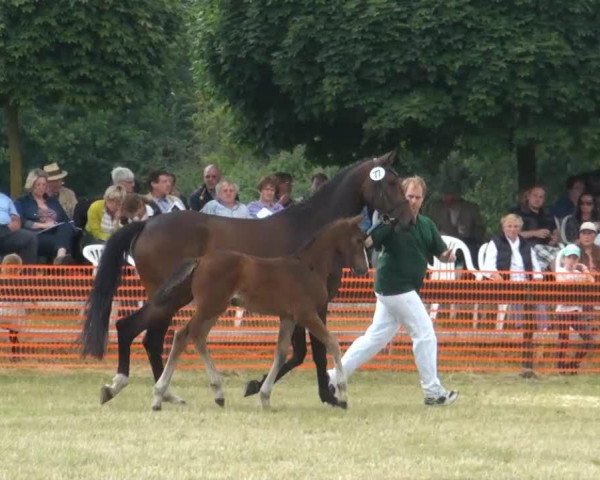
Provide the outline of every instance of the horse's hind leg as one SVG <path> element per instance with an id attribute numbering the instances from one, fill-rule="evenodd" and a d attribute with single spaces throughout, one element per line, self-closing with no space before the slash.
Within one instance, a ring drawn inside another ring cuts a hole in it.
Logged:
<path id="1" fill-rule="evenodd" d="M 293 331 L 291 341 L 293 349 L 292 357 L 286 361 L 277 374 L 275 382 L 278 382 L 283 376 L 296 367 L 302 364 L 305 358 L 307 350 L 306 337 L 306 330 L 302 327 L 296 326 Z M 257 394 L 260 390 L 267 376 L 266 373 L 261 380 L 251 380 L 245 385 L 244 394 L 245 397 Z"/>
<path id="2" fill-rule="evenodd" d="M 163 371 L 154 388 L 154 395 L 152 405 L 152 409 L 156 411 L 161 410 L 163 401 L 166 401 L 165 395 L 168 395 L 168 388 L 179 358 L 182 352 L 184 351 L 189 339 L 190 333 L 190 324 L 188 321 L 188 324 L 177 332 L 174 337 L 174 341 L 168 358 L 166 366 Z"/>
<path id="3" fill-rule="evenodd" d="M 289 348 L 291 337 L 294 327 L 294 322 L 289 319 L 281 319 L 274 362 L 260 390 L 260 399 L 263 408 L 270 408 L 270 399 L 272 388 L 278 373 L 285 361 L 288 348 Z"/>
<path id="4" fill-rule="evenodd" d="M 100 402 L 103 404 L 115 397 L 120 391 L 128 385 L 130 366 L 130 357 L 131 345 L 136 336 L 140 334 L 143 330 L 147 328 L 147 305 L 144 305 L 142 308 L 127 316 L 120 319 L 116 322 L 117 335 L 118 339 L 118 366 L 116 375 L 114 376 L 111 384 L 105 384 L 101 389 Z"/>
<path id="5" fill-rule="evenodd" d="M 207 348 L 207 336 L 211 329 L 217 321 L 219 317 L 214 317 L 207 320 L 201 321 L 196 341 L 196 348 L 204 362 L 207 374 L 209 378 L 210 386 L 214 393 L 216 405 L 223 407 L 225 403 L 222 376 L 218 371 Z"/>

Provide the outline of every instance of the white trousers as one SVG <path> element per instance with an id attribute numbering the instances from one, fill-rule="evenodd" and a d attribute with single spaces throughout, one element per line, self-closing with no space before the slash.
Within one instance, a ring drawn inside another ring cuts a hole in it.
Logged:
<path id="1" fill-rule="evenodd" d="M 342 357 L 342 364 L 347 377 L 351 376 L 354 371 L 384 348 L 394 338 L 402 323 L 413 341 L 413 352 L 416 366 L 420 376 L 421 386 L 425 396 L 437 396 L 446 393 L 437 376 L 437 340 L 431 319 L 416 290 L 401 294 L 386 296 L 376 294 L 376 307 L 372 323 L 361 337 L 356 339 Z M 335 383 L 335 370 L 329 370 L 330 380 Z"/>

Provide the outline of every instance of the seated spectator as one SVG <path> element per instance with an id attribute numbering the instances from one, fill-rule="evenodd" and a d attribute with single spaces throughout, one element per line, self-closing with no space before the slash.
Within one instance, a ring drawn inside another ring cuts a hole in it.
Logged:
<path id="1" fill-rule="evenodd" d="M 540 185 L 535 185 L 528 190 L 526 196 L 527 202 L 527 206 L 521 206 L 511 212 L 520 215 L 523 221 L 523 225 L 520 235 L 532 244 L 541 268 L 544 270 L 549 266 L 551 261 L 556 255 L 560 248 L 558 244 L 559 240 L 559 235 L 554 218 L 544 207 L 545 198 L 546 192 L 544 187 Z"/>
<path id="2" fill-rule="evenodd" d="M 61 170 L 57 163 L 51 163 L 43 167 L 43 170 L 48 174 L 48 188 L 47 195 L 52 198 L 57 198 L 59 202 L 65 211 L 69 219 L 73 219 L 74 210 L 77 203 L 77 199 L 75 193 L 70 189 L 64 186 L 64 178 L 68 175 L 68 171 Z"/>
<path id="3" fill-rule="evenodd" d="M 20 359 L 21 350 L 18 335 L 24 320 L 25 320 L 27 313 L 21 300 L 13 299 L 8 296 L 5 298 L 0 298 L 0 302 L 4 304 L 0 309 L 0 328 L 8 330 L 8 337 L 11 348 L 11 361 L 16 361 Z M 4 282 L 4 277 L 6 277 L 7 283 L 6 287 L 14 287 L 15 281 L 12 277 L 20 274 L 22 269 L 18 267 L 23 264 L 22 258 L 16 254 L 12 253 L 5 256 L 2 260 L 0 268 L 0 282 Z"/>
<path id="4" fill-rule="evenodd" d="M 71 250 L 76 232 L 66 213 L 56 198 L 48 198 L 47 191 L 47 175 L 42 169 L 35 169 L 29 172 L 24 187 L 25 193 L 14 203 L 20 215 L 25 229 L 32 231 L 37 234 L 38 244 L 38 256 L 54 258 L 54 264 L 67 264 L 72 263 Z"/>
<path id="5" fill-rule="evenodd" d="M 111 172 L 112 184 L 121 186 L 125 189 L 126 193 L 133 193 L 135 190 L 135 177 L 133 172 L 129 168 L 125 167 L 115 167 Z"/>
<path id="6" fill-rule="evenodd" d="M 202 213 L 227 217 L 236 218 L 251 218 L 247 207 L 236 199 L 239 189 L 236 183 L 223 179 L 216 186 L 216 193 L 217 199 L 209 201 L 201 210 Z"/>
<path id="7" fill-rule="evenodd" d="M 278 183 L 277 187 L 276 198 L 279 204 L 286 208 L 295 203 L 292 197 L 293 183 L 293 178 L 291 174 L 284 172 L 278 172 L 274 174 L 274 175 Z"/>
<path id="8" fill-rule="evenodd" d="M 325 173 L 319 172 L 312 175 L 311 180 L 310 191 L 310 195 L 312 195 L 318 190 L 326 183 L 330 180 L 329 179 L 328 177 Z"/>
<path id="9" fill-rule="evenodd" d="M 177 197 L 168 193 L 171 189 L 171 176 L 167 171 L 161 170 L 156 170 L 158 171 L 151 172 L 148 179 L 148 185 L 149 193 L 147 198 L 155 203 L 161 213 L 169 213 L 173 211 L 181 211 L 186 209 L 182 201 Z"/>
<path id="10" fill-rule="evenodd" d="M 97 200 L 90 205 L 88 211 L 83 243 L 85 245 L 100 243 L 105 243 L 108 239 L 121 225 L 121 207 L 126 195 L 125 189 L 119 185 L 111 185 L 106 190 L 103 199 Z"/>
<path id="11" fill-rule="evenodd" d="M 560 373 L 565 374 L 576 374 L 582 360 L 594 346 L 593 335 L 590 322 L 582 320 L 583 306 L 569 304 L 567 305 L 560 305 L 556 307 L 559 331 L 558 336 L 558 361 L 557 366 Z M 561 282 L 593 282 L 594 278 L 587 266 L 579 262 L 581 254 L 580 249 L 577 245 L 569 244 L 562 251 L 562 265 L 556 268 L 556 281 Z M 584 342 L 581 349 L 576 352 L 572 361 L 565 361 L 569 340 L 570 328 L 577 332 Z"/>
<path id="12" fill-rule="evenodd" d="M 264 218 L 285 209 L 282 205 L 276 202 L 275 197 L 277 186 L 277 179 L 273 176 L 266 176 L 261 179 L 257 187 L 260 195 L 259 200 L 248 203 L 248 210 L 251 217 L 256 218 Z"/>
<path id="13" fill-rule="evenodd" d="M 561 220 L 568 215 L 574 214 L 576 210 L 577 201 L 586 188 L 585 180 L 582 175 L 578 175 L 574 176 L 570 176 L 567 180 L 565 185 L 566 187 L 566 191 L 550 208 L 550 214 L 551 214 L 560 221 Z"/>
<path id="14" fill-rule="evenodd" d="M 493 280 L 500 281 L 508 280 L 518 282 L 525 282 L 531 279 L 530 272 L 541 272 L 540 266 L 531 245 L 520 233 L 523 226 L 523 221 L 517 214 L 508 214 L 501 218 L 502 233 L 493 237 L 487 249 L 484 263 L 481 270 L 485 272 L 493 272 L 484 274 Z M 536 329 L 536 324 L 532 317 L 533 305 L 529 304 L 512 306 L 512 310 L 521 309 L 525 312 L 522 316 L 526 316 L 523 323 L 523 370 L 520 375 L 527 379 L 535 376 L 533 369 L 533 336 Z M 511 272 L 508 275 L 500 272 Z"/>
<path id="15" fill-rule="evenodd" d="M 181 202 L 184 206 L 186 210 L 189 209 L 188 203 L 186 198 L 178 191 L 176 183 L 177 179 L 176 180 L 176 175 L 171 172 L 167 172 L 170 178 L 170 188 L 168 194 L 177 197 Z"/>
<path id="16" fill-rule="evenodd" d="M 36 235 L 32 232 L 22 228 L 22 221 L 14 203 L 11 198 L 0 192 L 0 256 L 11 254 L 18 254 L 25 264 L 33 264 L 37 263 L 38 240 Z"/>
<path id="17" fill-rule="evenodd" d="M 585 222 L 593 222 L 596 226 L 600 226 L 600 217 L 594 203 L 594 196 L 589 192 L 584 192 L 577 201 L 577 206 L 575 212 L 563 218 L 560 230 L 561 240 L 565 243 L 575 242 L 578 238 L 581 224 Z"/>
<path id="18" fill-rule="evenodd" d="M 600 247 L 594 243 L 598 232 L 598 228 L 595 223 L 589 222 L 585 222 L 581 224 L 579 232 L 578 243 L 581 249 L 580 262 L 586 266 L 591 273 L 600 273 Z"/>
<path id="19" fill-rule="evenodd" d="M 130 223 L 134 221 L 143 221 L 154 215 L 154 210 L 146 199 L 139 194 L 131 193 L 127 193 L 123 202 L 121 209 L 121 223 L 124 224 Z"/>
<path id="20" fill-rule="evenodd" d="M 463 241 L 469 249 L 472 258 L 476 261 L 478 254 L 478 250 L 483 242 L 485 233 L 485 225 L 478 206 L 474 203 L 468 201 L 462 198 L 460 192 L 460 188 L 458 185 L 449 183 L 444 187 L 442 197 L 440 200 L 430 203 L 428 210 L 428 215 L 434 222 L 438 228 L 441 234 L 456 237 Z"/>
<path id="21" fill-rule="evenodd" d="M 213 164 L 211 164 L 205 167 L 203 174 L 204 183 L 201 187 L 192 193 L 189 199 L 189 205 L 192 210 L 199 211 L 210 201 L 216 199 L 216 193 L 215 189 L 217 184 L 221 179 L 221 173 L 219 167 Z"/>

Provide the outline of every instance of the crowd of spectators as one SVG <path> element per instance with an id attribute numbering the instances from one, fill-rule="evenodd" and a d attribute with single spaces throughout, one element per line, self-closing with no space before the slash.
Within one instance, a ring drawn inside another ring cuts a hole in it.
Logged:
<path id="1" fill-rule="evenodd" d="M 105 243 L 116 230 L 126 223 L 145 220 L 152 216 L 190 209 L 207 214 L 236 218 L 263 218 L 281 211 L 294 203 L 292 196 L 293 178 L 288 172 L 278 172 L 261 178 L 257 187 L 257 200 L 246 205 L 239 200 L 239 186 L 233 181 L 222 177 L 219 165 L 210 164 L 203 170 L 203 184 L 187 198 L 176 189 L 176 175 L 166 170 L 154 170 L 148 175 L 144 188 L 130 168 L 119 166 L 111 171 L 111 180 L 102 197 L 77 197 L 75 193 L 65 185 L 69 173 L 54 162 L 40 168 L 32 169 L 28 174 L 24 186 L 24 193 L 14 200 L 0 192 L 0 258 L 10 254 L 18 255 L 24 264 L 49 263 L 60 265 L 84 262 L 80 252 L 85 245 Z M 316 189 L 328 179 L 323 173 L 312 177 L 313 184 L 311 189 Z"/>
<path id="2" fill-rule="evenodd" d="M 111 182 L 101 198 L 78 198 L 64 183 L 69 174 L 55 162 L 29 171 L 24 186 L 24 193 L 14 200 L 0 192 L 0 257 L 17 254 L 25 265 L 43 262 L 58 264 L 82 263 L 81 250 L 84 245 L 106 242 L 117 229 L 128 222 L 145 220 L 152 216 L 190 209 L 207 214 L 232 218 L 261 219 L 277 213 L 294 204 L 292 176 L 284 171 L 262 177 L 257 184 L 257 199 L 247 204 L 240 202 L 238 183 L 223 177 L 218 165 L 207 165 L 203 172 L 203 183 L 187 199 L 177 190 L 175 174 L 166 170 L 155 170 L 148 175 L 144 188 L 129 168 L 118 166 L 111 171 Z M 566 180 L 564 194 L 547 207 L 545 186 L 536 184 L 520 193 L 518 204 L 499 217 L 499 233 L 487 232 L 478 204 L 463 198 L 460 186 L 455 183 L 445 184 L 441 197 L 428 205 L 427 213 L 442 234 L 458 238 L 465 243 L 474 264 L 491 280 L 524 282 L 539 277 L 541 271 L 556 270 L 556 280 L 563 282 L 589 280 L 600 270 L 600 213 L 597 202 L 600 198 L 600 175 L 574 175 Z M 534 331 L 539 328 L 524 312 L 530 309 L 545 310 L 543 305 L 522 304 L 511 306 L 512 313 L 524 327 L 525 356 L 523 364 L 525 371 L 533 372 L 532 355 L 527 353 Z M 562 324 L 572 328 L 571 316 L 580 310 L 558 306 Z M 310 195 L 329 180 L 325 174 L 317 173 L 311 177 Z M 364 209 L 365 230 L 377 219 L 376 213 Z M 483 265 L 477 265 L 478 253 L 484 244 L 486 249 Z M 584 331 L 579 334 L 591 346 L 590 332 Z M 561 360 L 561 369 L 569 362 Z M 565 342 L 563 330 L 560 341 Z"/>

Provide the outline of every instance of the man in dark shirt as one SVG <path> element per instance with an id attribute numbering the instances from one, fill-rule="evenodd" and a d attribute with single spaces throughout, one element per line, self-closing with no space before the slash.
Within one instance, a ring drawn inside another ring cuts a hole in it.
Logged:
<path id="1" fill-rule="evenodd" d="M 204 183 L 201 187 L 192 193 L 189 199 L 189 205 L 191 210 L 199 211 L 210 201 L 216 198 L 215 188 L 217 184 L 221 179 L 221 172 L 218 166 L 214 164 L 211 164 L 205 167 L 203 175 Z"/>

